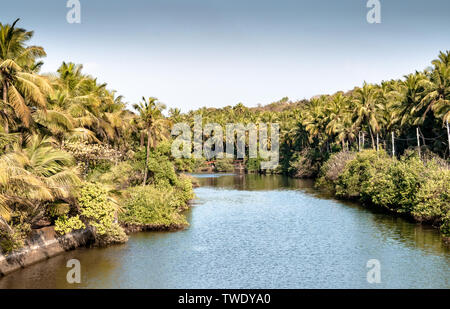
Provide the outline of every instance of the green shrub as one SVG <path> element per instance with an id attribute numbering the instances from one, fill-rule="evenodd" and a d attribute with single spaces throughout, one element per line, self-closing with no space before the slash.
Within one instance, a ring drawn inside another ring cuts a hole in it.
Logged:
<path id="1" fill-rule="evenodd" d="M 122 223 L 136 225 L 145 225 L 157 228 L 170 228 L 176 226 L 186 226 L 188 224 L 184 216 L 182 216 L 176 208 L 177 201 L 174 202 L 173 197 L 173 192 L 162 190 L 153 186 L 146 186 L 144 187 L 135 187 L 128 190 L 129 197 L 125 201 L 124 207 L 125 212 L 119 216 Z"/>
<path id="2" fill-rule="evenodd" d="M 94 227 L 96 235 L 100 238 L 107 238 L 110 232 L 114 230 L 113 226 L 115 223 L 116 208 L 109 197 L 106 189 L 101 185 L 97 183 L 86 183 L 80 190 L 78 201 L 80 208 L 80 213 L 89 225 Z"/>
<path id="3" fill-rule="evenodd" d="M 129 161 L 124 161 L 112 166 L 108 171 L 100 175 L 96 178 L 100 182 L 106 184 L 112 185 L 118 189 L 124 189 L 134 184 L 141 182 L 137 173 L 138 172 Z"/>
<path id="4" fill-rule="evenodd" d="M 234 170 L 233 159 L 229 159 L 223 158 L 225 159 L 217 159 L 214 164 L 215 166 L 215 171 L 218 172 L 233 172 Z"/>
<path id="5" fill-rule="evenodd" d="M 107 227 L 106 230 L 105 234 L 97 236 L 97 241 L 100 246 L 105 246 L 113 244 L 118 244 L 125 243 L 128 239 L 128 237 L 122 227 L 117 223 L 113 223 L 112 225 Z"/>
<path id="6" fill-rule="evenodd" d="M 334 191 L 335 189 L 335 184 L 339 177 L 343 172 L 345 168 L 347 163 L 355 158 L 356 154 L 353 152 L 340 152 L 332 155 L 330 157 L 322 166 L 319 173 L 319 177 L 316 183 L 317 186 L 321 187 L 325 187 Z"/>
<path id="7" fill-rule="evenodd" d="M 368 186 L 368 182 L 370 181 L 377 171 L 377 168 L 381 173 L 386 166 L 386 162 L 390 159 L 384 151 L 377 152 L 373 150 L 366 150 L 356 154 L 356 157 L 352 160 L 348 161 L 341 175 L 339 176 L 335 187 L 337 196 L 347 198 L 360 198 L 364 189 L 363 186 Z"/>
<path id="8" fill-rule="evenodd" d="M 446 231 L 447 227 L 450 222 L 448 221 L 450 212 L 450 170 L 443 170 L 436 168 L 430 172 L 429 178 L 425 180 L 416 193 L 416 203 L 414 209 L 412 210 L 412 214 L 417 221 L 435 223 L 441 221 L 443 222 L 442 229 Z"/>
<path id="9" fill-rule="evenodd" d="M 446 236 L 450 237 L 450 171 L 441 163 L 437 162 L 432 158 L 424 163 L 415 152 L 407 152 L 398 160 L 390 158 L 384 151 L 367 150 L 359 153 L 352 159 L 345 160 L 338 155 L 332 156 L 328 162 L 322 167 L 321 174 L 318 184 L 329 184 L 335 188 L 337 197 L 350 198 L 358 198 L 360 201 L 396 212 L 409 215 L 419 222 L 428 222 L 440 227 L 441 232 Z M 341 159 L 346 162 L 343 169 Z"/>
<path id="10" fill-rule="evenodd" d="M 312 178 L 318 175 L 320 168 L 322 156 L 317 149 L 306 148 L 299 152 L 295 152 L 290 159 L 289 163 L 288 172 L 292 177 L 299 178 Z"/>
<path id="11" fill-rule="evenodd" d="M 176 200 L 178 205 L 177 209 L 184 209 L 186 205 L 190 200 L 194 199 L 195 195 L 193 190 L 192 177 L 184 174 L 183 174 L 179 176 L 178 181 L 173 194 L 174 199 Z"/>
<path id="12" fill-rule="evenodd" d="M 63 215 L 58 218 L 55 222 L 55 231 L 60 235 L 65 235 L 73 231 L 79 230 L 80 229 L 84 229 L 85 227 L 84 223 L 80 220 L 79 216 L 72 217 L 68 218 L 67 215 Z"/>
<path id="13" fill-rule="evenodd" d="M 362 197 L 364 200 L 400 213 L 411 213 L 413 206 L 417 203 L 416 194 L 420 187 L 427 179 L 427 168 L 417 155 L 403 157 L 399 160 L 386 159 L 385 161 L 379 162 L 376 166 L 375 172 L 367 182 L 362 185 L 363 192 Z"/>
<path id="14" fill-rule="evenodd" d="M 258 158 L 249 158 L 246 162 L 246 167 L 247 171 L 252 172 L 258 172 L 261 168 L 261 160 L 258 156 Z"/>
<path id="15" fill-rule="evenodd" d="M 21 249 L 25 244 L 25 240 L 30 233 L 31 232 L 31 228 L 30 224 L 22 223 L 23 224 L 18 224 L 11 227 L 11 230 L 7 230 L 0 227 L 0 250 L 4 253 L 10 253 L 13 251 Z"/>
<path id="16" fill-rule="evenodd" d="M 177 183 L 177 177 L 174 166 L 166 157 L 161 157 L 154 155 L 150 157 L 148 164 L 148 168 L 151 173 L 153 179 L 152 183 L 159 186 L 175 186 Z"/>

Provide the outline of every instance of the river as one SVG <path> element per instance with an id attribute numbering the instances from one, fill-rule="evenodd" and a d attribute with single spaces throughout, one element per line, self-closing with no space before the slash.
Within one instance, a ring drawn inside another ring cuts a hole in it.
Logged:
<path id="1" fill-rule="evenodd" d="M 175 232 L 148 232 L 133 234 L 127 244 L 99 249 L 77 249 L 11 274 L 0 280 L 0 288 L 254 288 L 450 288 L 450 249 L 444 245 L 437 231 L 390 215 L 365 208 L 359 205 L 335 200 L 314 189 L 311 181 L 291 179 L 282 176 L 236 175 L 198 175 L 201 186 L 195 190 L 197 198 L 192 208 L 186 212 L 190 225 L 186 230 Z M 69 259 L 78 259 L 81 264 L 81 284 L 69 284 L 66 280 L 67 269 L 66 264 Z M 367 283 L 367 261 L 377 259 L 380 263 L 381 283 Z"/>

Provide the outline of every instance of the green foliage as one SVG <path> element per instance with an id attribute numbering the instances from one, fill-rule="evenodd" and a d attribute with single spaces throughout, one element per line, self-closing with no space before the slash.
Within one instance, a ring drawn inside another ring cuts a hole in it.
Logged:
<path id="1" fill-rule="evenodd" d="M 375 169 L 369 179 L 361 185 L 363 190 L 362 195 L 363 200 L 371 202 L 376 205 L 378 205 L 399 213 L 411 213 L 413 205 L 417 204 L 416 197 L 417 191 L 427 178 L 426 174 L 427 168 L 416 155 L 404 157 L 400 160 L 385 159 L 377 165 L 374 165 Z"/>
<path id="2" fill-rule="evenodd" d="M 412 211 L 412 214 L 417 221 L 422 221 L 437 224 L 442 221 L 441 231 L 450 236 L 450 181 L 450 170 L 441 170 L 437 168 L 431 170 L 429 176 L 419 188 L 416 194 L 416 203 Z"/>
<path id="3" fill-rule="evenodd" d="M 48 211 L 48 216 L 52 218 L 62 216 L 68 214 L 70 210 L 70 204 L 66 203 L 53 203 L 49 205 L 48 208 L 47 213 Z"/>
<path id="4" fill-rule="evenodd" d="M 107 230 L 114 222 L 114 218 L 116 209 L 108 197 L 108 192 L 102 185 L 95 183 L 86 183 L 80 190 L 78 198 L 78 202 L 80 206 L 80 214 L 88 220 L 89 224 L 95 227 L 96 234 L 101 235 L 106 234 Z"/>
<path id="5" fill-rule="evenodd" d="M 102 160 L 98 162 L 97 162 L 89 167 L 89 171 L 87 176 L 86 177 L 87 180 L 94 180 L 100 177 L 104 174 L 109 172 L 112 166 L 111 162 L 106 160 Z"/>
<path id="6" fill-rule="evenodd" d="M 320 153 L 316 149 L 306 148 L 301 151 L 295 152 L 292 156 L 289 163 L 288 173 L 292 176 L 298 178 L 310 178 L 314 177 L 319 173 L 320 165 L 322 157 Z"/>
<path id="7" fill-rule="evenodd" d="M 335 190 L 334 184 L 338 179 L 343 172 L 348 162 L 355 158 L 356 154 L 352 152 L 347 152 L 339 152 L 331 155 L 329 159 L 324 163 L 320 169 L 319 176 L 316 182 L 316 186 L 321 187 L 327 187 L 332 190 Z"/>
<path id="8" fill-rule="evenodd" d="M 188 159 L 184 158 L 176 158 L 173 162 L 175 167 L 177 171 L 186 172 L 190 172 L 188 173 L 194 172 L 200 169 L 203 164 L 204 166 L 205 160 L 204 158 L 198 159 L 192 158 Z"/>
<path id="9" fill-rule="evenodd" d="M 68 218 L 67 215 L 63 215 L 58 218 L 55 222 L 55 230 L 58 234 L 63 235 L 65 235 L 73 231 L 74 231 L 86 228 L 85 227 L 84 223 L 81 221 L 78 215 L 73 217 Z"/>
<path id="10" fill-rule="evenodd" d="M 3 229 L 0 225 L 0 250 L 4 253 L 10 253 L 13 251 L 21 249 L 25 244 L 25 240 L 31 232 L 31 228 L 30 224 L 24 223 L 20 223 L 22 224 L 17 224 L 12 226 L 10 230 Z"/>
<path id="11" fill-rule="evenodd" d="M 80 206 L 80 213 L 82 217 L 86 219 L 87 223 L 95 228 L 95 232 L 99 239 L 99 244 L 107 244 L 108 239 L 114 240 L 115 243 L 119 238 L 120 240 L 118 229 L 115 225 L 116 207 L 108 195 L 108 191 L 101 185 L 97 183 L 86 183 L 80 190 L 78 198 L 78 202 Z M 113 232 L 113 236 L 109 234 Z"/>
<path id="12" fill-rule="evenodd" d="M 390 159 L 384 151 L 378 152 L 372 150 L 369 150 L 358 153 L 354 159 L 347 162 L 343 172 L 339 177 L 336 183 L 335 189 L 337 197 L 352 198 L 357 198 L 361 197 L 363 186 L 367 185 L 369 180 L 376 173 L 376 169 L 382 167 L 384 162 Z"/>
<path id="13" fill-rule="evenodd" d="M 128 190 L 129 197 L 125 201 L 124 207 L 125 211 L 124 213 L 120 215 L 120 220 L 126 224 L 137 225 L 143 225 L 157 229 L 170 229 L 176 227 L 182 227 L 188 225 L 186 220 L 175 207 L 178 203 L 176 200 L 174 203 L 173 195 L 164 190 L 161 190 L 153 186 L 146 186 L 144 187 L 135 187 Z"/>
<path id="14" fill-rule="evenodd" d="M 384 151 L 367 150 L 356 154 L 354 158 L 349 157 L 345 158 L 345 154 L 338 154 L 331 157 L 321 170 L 322 177 L 318 180 L 318 185 L 329 185 L 335 190 L 338 197 L 347 198 L 355 198 L 367 204 L 387 209 L 394 212 L 412 216 L 417 221 L 431 223 L 440 227 L 443 235 L 450 236 L 450 170 L 441 167 L 433 160 L 423 163 L 415 153 L 408 152 L 398 160 L 390 158 Z M 344 169 L 341 161 L 345 161 Z M 335 173 L 339 173 L 338 178 Z"/>
<path id="15" fill-rule="evenodd" d="M 177 184 L 177 177 L 174 166 L 165 156 L 160 156 L 156 155 L 152 155 L 149 159 L 148 164 L 148 168 L 151 173 L 152 177 L 152 183 L 158 186 L 173 186 Z"/>
<path id="16" fill-rule="evenodd" d="M 122 227 L 117 223 L 113 223 L 113 224 L 107 227 L 106 230 L 105 234 L 101 235 L 97 238 L 97 241 L 100 246 L 107 246 L 113 244 L 118 244 L 125 243 L 128 239 L 128 237 Z"/>
<path id="17" fill-rule="evenodd" d="M 106 184 L 114 186 L 117 189 L 124 189 L 132 185 L 136 185 L 140 182 L 139 171 L 130 161 L 124 161 L 110 167 L 108 171 L 101 174 L 97 177 L 91 179 L 96 179 L 100 182 Z"/>
<path id="18" fill-rule="evenodd" d="M 233 159 L 229 159 L 223 158 L 225 159 L 219 159 L 215 160 L 214 164 L 216 173 L 217 172 L 233 172 L 234 170 Z"/>
<path id="19" fill-rule="evenodd" d="M 258 156 L 258 158 L 249 158 L 246 163 L 246 167 L 247 171 L 252 172 L 257 172 L 260 170 L 261 166 L 261 160 Z"/>

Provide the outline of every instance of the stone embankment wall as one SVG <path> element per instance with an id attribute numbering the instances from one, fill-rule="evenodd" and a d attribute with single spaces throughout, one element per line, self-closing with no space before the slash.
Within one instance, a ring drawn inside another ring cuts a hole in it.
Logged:
<path id="1" fill-rule="evenodd" d="M 47 259 L 67 251 L 72 250 L 78 247 L 87 246 L 91 244 L 95 241 L 93 232 L 89 229 L 73 232 L 63 236 L 57 236 L 53 227 L 46 227 L 41 229 L 35 230 L 29 240 L 27 241 L 26 246 L 19 251 L 6 255 L 0 254 L 0 277 L 17 270 Z"/>

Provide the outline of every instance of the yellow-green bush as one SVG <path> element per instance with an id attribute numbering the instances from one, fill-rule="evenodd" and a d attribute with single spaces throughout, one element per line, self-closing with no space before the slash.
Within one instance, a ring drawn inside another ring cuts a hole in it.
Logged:
<path id="1" fill-rule="evenodd" d="M 450 223 L 448 220 L 450 215 L 450 170 L 443 170 L 436 168 L 430 172 L 430 176 L 420 187 L 416 194 L 416 203 L 412 211 L 412 214 L 417 221 L 435 223 L 441 221 L 444 223 Z M 445 226 L 441 227 L 445 230 Z"/>
<path id="2" fill-rule="evenodd" d="M 137 225 L 143 225 L 155 228 L 156 229 L 168 229 L 176 227 L 180 227 L 188 225 L 188 224 L 184 216 L 180 214 L 178 209 L 176 209 L 177 203 L 174 199 L 173 192 L 169 192 L 153 186 L 147 186 L 143 187 L 138 187 L 130 188 L 127 192 L 129 196 L 124 202 L 124 213 L 120 215 L 120 221 L 126 224 Z"/>
<path id="3" fill-rule="evenodd" d="M 107 242 L 102 240 L 110 238 L 109 232 L 117 233 L 117 228 L 115 225 L 116 208 L 109 197 L 106 189 L 102 185 L 95 183 L 86 183 L 80 190 L 78 198 L 78 202 L 80 206 L 80 215 L 86 220 L 87 224 L 95 228 L 95 232 L 97 236 L 101 240 L 101 244 L 107 244 Z M 126 239 L 122 240 L 126 242 Z"/>
<path id="4" fill-rule="evenodd" d="M 386 166 L 387 161 L 391 160 L 384 151 L 377 152 L 372 150 L 369 150 L 358 153 L 353 160 L 348 161 L 342 173 L 337 179 L 335 188 L 337 196 L 345 198 L 360 198 L 364 186 L 367 186 L 370 181 L 378 171 L 383 172 Z"/>
<path id="5" fill-rule="evenodd" d="M 84 224 L 80 219 L 78 215 L 73 217 L 68 218 L 67 215 L 63 215 L 58 218 L 55 222 L 55 230 L 58 234 L 63 235 L 67 234 L 73 231 L 86 228 Z"/>

